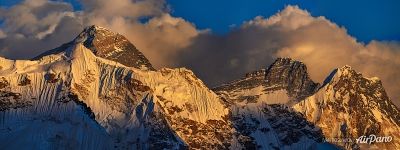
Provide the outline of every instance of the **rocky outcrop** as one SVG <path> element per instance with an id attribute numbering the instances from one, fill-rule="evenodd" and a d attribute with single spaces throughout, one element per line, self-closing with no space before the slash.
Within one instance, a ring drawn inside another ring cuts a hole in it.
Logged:
<path id="1" fill-rule="evenodd" d="M 224 84 L 213 89 L 217 94 L 222 95 L 222 98 L 226 100 L 241 101 L 247 100 L 247 102 L 265 101 L 268 103 L 279 103 L 292 104 L 314 93 L 318 89 L 319 85 L 311 80 L 308 74 L 306 65 L 302 62 L 293 60 L 289 58 L 278 58 L 275 62 L 266 69 L 263 69 L 246 74 L 246 76 L 240 79 Z M 233 103 L 228 101 L 225 103 Z"/>
<path id="2" fill-rule="evenodd" d="M 32 60 L 11 60 L 0 58 L 0 148 L 5 149 L 168 149 L 316 149 L 325 144 L 332 145 L 324 140 L 328 138 L 353 138 L 368 134 L 393 136 L 394 140 L 399 138 L 399 111 L 387 96 L 381 82 L 376 78 L 366 78 L 347 66 L 335 70 L 321 86 L 310 79 L 304 63 L 287 58 L 279 58 L 268 68 L 249 73 L 243 78 L 233 81 L 210 90 L 193 72 L 185 68 L 171 69 L 166 68 L 155 71 L 146 58 L 123 36 L 98 26 L 89 26 L 76 39 L 57 48 L 49 51 Z M 344 148 L 370 148 L 399 149 L 400 143 L 396 140 L 389 144 L 375 143 L 365 145 L 352 142 L 343 144 L 333 143 Z"/>
<path id="3" fill-rule="evenodd" d="M 390 136 L 394 139 L 399 139 L 400 135 L 398 131 L 400 130 L 400 114 L 399 110 L 389 99 L 382 85 L 381 81 L 377 78 L 364 78 L 361 73 L 358 73 L 349 66 L 345 66 L 335 70 L 325 81 L 324 85 L 318 92 L 293 106 L 293 108 L 302 113 L 310 121 L 314 123 L 321 128 L 324 134 L 327 139 L 340 138 L 347 138 L 352 140 L 351 142 L 341 143 L 336 143 L 348 149 L 382 148 L 387 149 L 398 149 L 400 146 L 400 140 L 394 140 L 388 143 L 380 143 L 364 144 L 356 143 L 356 139 L 362 136 L 376 135 L 377 136 Z"/>
<path id="4" fill-rule="evenodd" d="M 394 139 L 399 139 L 399 110 L 389 99 L 382 85 L 381 81 L 377 78 L 366 78 L 348 66 L 336 69 L 329 75 L 321 86 L 310 79 L 305 64 L 288 58 L 278 58 L 268 69 L 264 69 L 246 74 L 246 76 L 242 78 L 213 89 L 221 98 L 221 99 L 230 110 L 233 122 L 238 131 L 250 137 L 249 143 L 253 143 L 256 147 L 267 147 L 271 148 L 284 146 L 292 148 L 299 137 L 305 137 L 317 143 L 322 141 L 327 141 L 346 149 L 358 149 L 373 148 L 396 149 L 400 146 L 399 140 L 393 141 L 389 143 L 379 143 L 365 144 L 357 143 L 356 139 L 362 136 L 376 135 L 377 136 L 390 136 Z M 283 137 L 289 136 L 292 138 L 276 138 L 263 134 L 257 132 L 263 124 L 268 124 L 272 127 L 262 127 L 262 131 L 269 131 L 276 132 L 278 135 L 283 132 L 291 132 L 286 134 L 282 134 Z M 277 140 L 278 145 L 267 145 L 259 139 Z M 301 127 L 304 123 L 308 124 L 307 130 L 303 130 Z M 316 146 L 314 144 L 309 147 L 303 147 L 306 149 Z M 291 118 L 288 123 L 286 118 Z M 293 122 L 294 126 L 289 125 Z M 309 126 L 315 126 L 315 129 Z M 275 114 L 279 111 L 279 115 Z"/>
<path id="5" fill-rule="evenodd" d="M 72 41 L 64 44 L 59 47 L 45 52 L 34 58 L 33 60 L 39 59 L 47 55 L 59 53 L 64 51 L 71 47 L 76 43 L 83 43 L 84 46 L 89 49 L 97 56 L 114 61 L 118 62 L 126 66 L 130 67 L 134 67 L 139 69 L 150 70 L 155 70 L 147 58 L 126 38 L 122 35 L 111 31 L 105 28 L 93 25 L 88 27 L 87 27 Z"/>
<path id="6" fill-rule="evenodd" d="M 104 54 L 103 47 L 93 46 L 97 51 L 87 48 L 87 39 L 82 36 L 82 40 L 75 40 L 73 44 L 64 50 L 55 53 L 50 52 L 35 60 L 8 60 L 0 57 L 1 66 L 0 72 L 0 142 L 0 147 L 7 149 L 16 149 L 39 148 L 35 143 L 41 143 L 40 147 L 52 149 L 62 148 L 79 149 L 157 149 L 163 148 L 174 149 L 200 148 L 205 149 L 228 149 L 236 140 L 232 139 L 234 131 L 229 121 L 223 118 L 229 113 L 220 102 L 218 96 L 206 87 L 190 70 L 182 68 L 174 69 L 164 69 L 157 71 L 141 68 L 127 67 L 120 63 L 97 56 Z M 44 128 L 50 132 L 40 130 Z M 39 138 L 32 139 L 35 135 Z M 26 143 L 20 145 L 21 141 Z"/>
<path id="7" fill-rule="evenodd" d="M 270 90 L 274 90 L 285 89 L 288 93 L 289 96 L 294 98 L 298 100 L 302 99 L 314 93 L 318 87 L 319 84 L 312 81 L 309 76 L 306 65 L 299 61 L 295 61 L 290 58 L 279 58 L 267 69 L 265 79 L 265 83 L 267 87 L 270 87 Z"/>
<path id="8" fill-rule="evenodd" d="M 304 118 L 297 112 L 288 107 L 296 103 L 303 98 L 313 94 L 317 89 L 319 84 L 313 82 L 309 77 L 306 66 L 301 62 L 293 60 L 289 58 L 278 58 L 273 64 L 266 69 L 262 69 L 247 74 L 242 78 L 212 89 L 220 96 L 221 100 L 230 111 L 230 118 L 235 128 L 240 135 L 239 140 L 246 149 L 311 149 L 317 145 L 324 142 L 322 131 Z"/>

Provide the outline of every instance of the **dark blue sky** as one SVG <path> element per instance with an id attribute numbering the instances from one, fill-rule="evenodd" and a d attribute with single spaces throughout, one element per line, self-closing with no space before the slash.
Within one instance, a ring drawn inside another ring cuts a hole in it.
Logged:
<path id="1" fill-rule="evenodd" d="M 360 41 L 367 42 L 373 39 L 380 40 L 400 40 L 400 0 L 323 0 L 246 0 L 208 0 L 196 1 L 170 0 L 168 1 L 173 11 L 173 15 L 182 17 L 196 24 L 198 28 L 211 28 L 215 33 L 222 34 L 229 31 L 229 25 L 234 24 L 239 25 L 244 21 L 249 20 L 259 15 L 267 17 L 272 15 L 281 10 L 287 5 L 298 5 L 300 8 L 308 10 L 314 16 L 324 16 L 330 20 L 347 29 L 350 35 L 354 36 Z"/>
<path id="2" fill-rule="evenodd" d="M 360 41 L 367 42 L 371 40 L 400 40 L 400 0 L 319 0 L 232 0 L 166 0 L 172 11 L 172 15 L 182 17 L 187 20 L 194 23 L 199 29 L 210 28 L 215 33 L 220 34 L 224 34 L 230 31 L 230 25 L 234 24 L 239 25 L 243 22 L 251 19 L 259 15 L 266 17 L 270 16 L 281 10 L 287 5 L 298 5 L 300 8 L 308 10 L 314 16 L 324 16 L 330 20 L 347 29 L 349 34 L 355 37 Z M 0 0 L 0 6 L 11 6 L 21 0 Z M 76 9 L 81 9 L 78 0 L 63 0 L 73 4 Z"/>

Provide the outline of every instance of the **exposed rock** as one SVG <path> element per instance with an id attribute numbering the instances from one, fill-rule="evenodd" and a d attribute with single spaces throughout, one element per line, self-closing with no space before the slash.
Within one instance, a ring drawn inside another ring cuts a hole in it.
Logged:
<path id="1" fill-rule="evenodd" d="M 134 67 L 140 69 L 151 70 L 155 70 L 147 58 L 138 50 L 136 48 L 128 39 L 121 35 L 117 33 L 112 32 L 105 28 L 93 25 L 86 28 L 72 41 L 64 44 L 59 47 L 45 52 L 32 59 L 35 60 L 39 59 L 44 56 L 48 55 L 62 52 L 74 45 L 75 43 L 79 42 L 83 43 L 85 47 L 89 49 L 97 56 L 114 61 L 118 62 L 126 66 L 130 67 Z"/>
<path id="2" fill-rule="evenodd" d="M 265 81 L 267 87 L 271 87 L 271 90 L 285 89 L 290 97 L 296 98 L 298 100 L 302 99 L 314 93 L 318 87 L 319 83 L 314 83 L 310 78 L 307 72 L 307 68 L 305 64 L 301 62 L 292 60 L 291 58 L 278 58 L 268 69 L 266 74 Z"/>
<path id="3" fill-rule="evenodd" d="M 18 84 L 20 86 L 26 86 L 31 84 L 31 80 L 30 80 L 28 75 L 24 74 L 20 76 Z"/>
<path id="4" fill-rule="evenodd" d="M 279 58 L 267 69 L 263 69 L 246 74 L 243 78 L 222 85 L 213 89 L 220 97 L 225 106 L 230 109 L 232 122 L 236 130 L 239 134 L 239 140 L 246 149 L 280 149 L 283 147 L 298 149 L 309 149 L 317 143 L 323 143 L 323 136 L 321 131 L 311 123 L 305 119 L 299 114 L 290 109 L 287 105 L 291 105 L 296 103 L 303 98 L 313 94 L 318 88 L 318 84 L 313 82 L 309 77 L 306 66 L 301 62 L 292 60 L 289 58 Z"/>
<path id="5" fill-rule="evenodd" d="M 48 74 L 44 74 L 46 75 L 44 76 L 48 83 L 55 83 L 59 81 L 59 80 L 56 75 L 55 73 L 46 73 Z"/>
<path id="6" fill-rule="evenodd" d="M 345 66 L 332 72 L 331 76 L 326 79 L 323 87 L 318 92 L 299 103 L 294 106 L 295 109 L 304 114 L 307 119 L 321 128 L 326 138 L 351 138 L 353 141 L 349 143 L 337 143 L 348 149 L 355 148 L 359 148 L 360 144 L 356 143 L 356 139 L 361 136 L 377 135 L 378 136 L 391 136 L 395 139 L 399 139 L 400 123 L 400 114 L 399 110 L 389 99 L 379 79 L 375 78 L 364 78 L 361 73 L 358 73 L 349 66 Z M 400 140 L 394 140 L 393 142 L 387 143 L 378 143 L 371 145 L 361 145 L 361 148 L 372 148 L 369 146 L 377 146 L 386 149 L 397 149 L 400 144 Z"/>
<path id="7" fill-rule="evenodd" d="M 24 107 L 32 106 L 32 102 L 31 101 L 27 101 L 23 99 L 20 93 L 16 93 L 8 91 L 0 91 L 0 111 L 3 111 L 11 109 L 26 108 Z"/>
<path id="8" fill-rule="evenodd" d="M 145 57 L 123 36 L 98 26 L 90 26 L 72 41 L 41 55 L 32 61 L 0 59 L 2 63 L 0 70 L 0 147 L 6 149 L 144 149 L 314 149 L 322 143 L 327 144 L 323 139 L 332 137 L 351 138 L 366 134 L 385 135 L 392 135 L 395 140 L 399 138 L 400 123 L 399 111 L 388 98 L 380 81 L 375 78 L 365 78 L 347 66 L 334 71 L 327 79 L 321 87 L 310 79 L 305 64 L 288 58 L 279 58 L 268 68 L 248 73 L 242 78 L 215 88 L 211 91 L 193 72 L 185 68 L 171 69 L 166 68 L 156 71 Z M 374 143 L 371 146 L 385 149 L 400 149 L 398 140 L 388 144 Z M 336 144 L 348 149 L 364 147 L 355 143 Z"/>

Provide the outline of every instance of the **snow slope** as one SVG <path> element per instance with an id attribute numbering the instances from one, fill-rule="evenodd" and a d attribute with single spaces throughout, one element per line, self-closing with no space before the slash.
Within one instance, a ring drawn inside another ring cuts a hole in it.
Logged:
<path id="1" fill-rule="evenodd" d="M 346 143 L 338 143 L 347 149 L 360 147 L 363 149 L 369 148 L 400 149 L 400 127 L 400 115 L 399 110 L 389 99 L 379 79 L 375 78 L 364 78 L 362 74 L 358 73 L 349 66 L 345 66 L 332 72 L 318 92 L 293 106 L 294 109 L 304 114 L 307 119 L 321 128 L 326 138 L 350 138 L 354 142 Z M 372 134 L 379 136 L 392 136 L 393 141 L 389 143 L 373 143 L 372 145 L 356 143 L 355 139 L 363 135 L 368 136 Z"/>
<path id="2" fill-rule="evenodd" d="M 244 135 L 248 135 L 252 144 L 259 148 L 268 149 L 278 148 L 283 149 L 313 149 L 327 146 L 333 148 L 332 143 L 344 149 L 399 149 L 399 134 L 400 116 L 399 109 L 391 102 L 378 78 L 366 78 L 348 66 L 337 69 L 330 74 L 321 87 L 310 79 L 303 63 L 286 58 L 278 58 L 269 68 L 249 73 L 245 77 L 212 89 L 221 97 L 226 107 L 230 109 L 233 123 L 236 129 Z M 378 143 L 366 144 L 356 143 L 357 138 L 370 135 L 383 136 L 390 136 L 394 139 L 389 143 Z M 350 142 L 335 142 L 334 139 L 350 139 Z"/>
<path id="3" fill-rule="evenodd" d="M 103 27 L 93 25 L 85 28 L 75 39 L 70 42 L 64 44 L 59 47 L 53 49 L 45 52 L 34 58 L 33 60 L 36 60 L 51 54 L 62 53 L 66 48 L 73 47 L 75 43 L 81 43 L 87 48 L 91 50 L 96 56 L 110 60 L 118 62 L 124 65 L 129 67 L 133 67 L 144 70 L 155 70 L 147 58 L 126 38 L 122 35 L 111 31 Z"/>
<path id="4" fill-rule="evenodd" d="M 44 56 L 34 61 L 24 60 L 8 60 L 1 57 L 0 84 L 1 99 L 0 106 L 1 125 L 0 136 L 1 140 L 0 145 L 6 145 L 10 149 L 17 148 L 22 149 L 30 147 L 39 149 L 52 147 L 61 148 L 74 141 L 73 148 L 82 149 L 109 149 L 106 147 L 136 149 L 156 147 L 177 148 L 188 145 L 180 136 L 179 132 L 174 132 L 173 125 L 179 123 L 173 120 L 178 119 L 190 120 L 200 124 L 205 123 L 209 120 L 221 120 L 228 112 L 219 101 L 217 96 L 210 90 L 187 69 L 164 69 L 158 72 L 127 67 L 119 63 L 95 56 L 92 51 L 86 48 L 82 43 L 78 42 L 61 52 Z M 183 109 L 178 114 L 168 113 L 173 108 Z M 184 107 L 191 106 L 192 110 L 188 110 Z M 19 143 L 26 143 L 24 146 Z M 15 141 L 10 143 L 5 141 Z M 159 137 L 150 137 L 150 135 Z"/>
<path id="5" fill-rule="evenodd" d="M 338 69 L 331 74 L 322 86 L 310 79 L 305 64 L 288 58 L 278 58 L 270 67 L 253 72 L 238 80 L 233 81 L 210 90 L 192 71 L 184 68 L 155 70 L 144 56 L 123 36 L 98 26 L 88 27 L 73 40 L 59 47 L 44 53 L 32 60 L 10 60 L 0 57 L 0 149 L 300 149 L 337 148 L 333 143 L 347 149 L 354 148 L 368 148 L 399 149 L 399 111 L 388 98 L 379 79 L 363 77 L 348 66 Z M 374 143 L 370 145 L 351 143 L 346 144 L 325 142 L 323 138 L 344 137 L 354 138 L 365 134 L 392 135 L 395 141 L 389 144 Z"/>
<path id="6" fill-rule="evenodd" d="M 229 108 L 232 122 L 238 132 L 248 139 L 244 144 L 246 149 L 311 149 L 315 147 L 320 143 L 323 143 L 323 136 L 321 131 L 311 123 L 306 120 L 298 113 L 288 107 L 292 105 L 302 98 L 313 93 L 318 85 L 309 79 L 306 67 L 303 63 L 286 58 L 279 58 L 268 68 L 246 74 L 246 76 L 238 80 L 233 81 L 213 89 L 221 98 L 227 108 Z"/>

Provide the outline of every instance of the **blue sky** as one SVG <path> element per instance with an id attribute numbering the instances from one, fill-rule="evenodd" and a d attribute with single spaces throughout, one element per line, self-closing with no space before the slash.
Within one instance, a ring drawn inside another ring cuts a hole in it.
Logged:
<path id="1" fill-rule="evenodd" d="M 201 0 L 196 1 L 178 0 L 166 0 L 172 11 L 172 15 L 181 17 L 195 24 L 198 28 L 203 29 L 208 28 L 217 34 L 225 34 L 231 29 L 230 25 L 239 25 L 243 22 L 260 15 L 267 17 L 272 15 L 283 8 L 287 5 L 298 5 L 300 8 L 308 10 L 314 16 L 324 16 L 330 20 L 347 29 L 349 34 L 355 37 L 359 41 L 367 43 L 371 40 L 400 40 L 400 8 L 400 1 L 396 0 L 329 0 L 320 1 L 316 0 L 228 0 Z M 19 2 L 21 0 L 0 0 L 0 5 L 4 7 L 9 7 Z M 63 0 L 72 4 L 76 10 L 82 9 L 79 3 L 79 0 Z"/>
<path id="2" fill-rule="evenodd" d="M 134 2 L 146 0 L 136 0 L 131 3 L 118 3 L 108 0 L 86 0 L 85 6 L 80 4 L 80 0 L 63 0 L 73 5 L 75 10 L 84 10 L 80 13 L 62 10 L 69 7 L 59 3 L 55 3 L 41 7 L 23 4 L 24 10 L 18 8 L 2 9 L 11 11 L 0 15 L 0 34 L 0 56 L 15 59 L 28 59 L 45 51 L 51 49 L 71 40 L 82 31 L 82 27 L 93 24 L 104 26 L 111 30 L 126 36 L 152 63 L 156 68 L 167 67 L 185 67 L 191 69 L 208 85 L 214 85 L 239 78 L 244 74 L 269 65 L 278 57 L 290 57 L 308 64 L 311 77 L 318 81 L 322 81 L 333 69 L 346 65 L 352 66 L 369 76 L 376 76 L 381 78 L 388 90 L 388 94 L 395 99 L 400 99 L 399 89 L 400 79 L 400 64 L 397 60 L 400 56 L 400 8 L 400 0 L 364 0 L 360 1 L 328 0 L 234 0 L 165 0 L 170 11 L 166 12 L 160 5 L 165 4 L 161 1 L 140 4 Z M 271 26 L 262 26 L 266 28 L 254 25 L 232 31 L 232 24 L 242 28 L 243 22 L 254 20 L 257 15 L 268 19 L 271 15 L 277 14 L 281 9 L 287 13 L 281 13 L 283 19 Z M 160 15 L 160 11 L 169 14 L 151 18 L 152 22 L 145 24 L 138 24 L 137 20 L 131 20 L 131 18 L 144 17 L 141 21 L 146 21 L 146 15 Z M 288 25 L 311 17 L 312 24 L 304 24 L 299 28 L 287 30 Z M 8 7 L 18 4 L 21 0 L 0 0 L 0 6 Z M 324 16 L 330 21 L 316 19 L 304 13 L 306 9 L 313 17 Z M 155 10 L 148 12 L 125 11 L 132 9 L 137 9 L 138 5 L 144 10 Z M 335 26 L 328 26 L 331 21 L 347 29 L 347 32 Z M 205 34 L 197 29 L 211 29 L 211 34 Z M 1 20 L 8 20 L 7 25 L 2 27 Z M 79 14 L 75 17 L 60 12 Z M 51 32 L 51 25 L 58 27 Z M 38 36 L 49 33 L 42 38 Z M 92 9 L 84 9 L 86 5 Z M 57 14 L 60 18 L 51 16 Z M 354 38 L 360 41 L 354 43 Z M 299 7 L 286 7 L 295 5 Z M 61 8 L 56 10 L 52 7 Z"/>
<path id="3" fill-rule="evenodd" d="M 215 32 L 220 34 L 229 31 L 229 25 L 235 24 L 239 25 L 244 21 L 252 19 L 256 16 L 261 15 L 266 17 L 274 14 L 278 11 L 284 8 L 285 5 L 292 4 L 298 5 L 300 8 L 308 10 L 314 16 L 324 16 L 330 20 L 347 29 L 350 35 L 355 36 L 359 41 L 367 42 L 373 39 L 380 40 L 400 40 L 400 1 L 392 0 L 355 0 L 351 1 L 347 0 L 326 0 L 322 1 L 312 0 L 252 0 L 245 1 L 235 0 L 221 0 L 217 1 L 213 0 L 192 1 L 172 0 L 167 1 L 171 6 L 173 11 L 173 15 L 182 17 L 190 21 L 195 23 L 198 28 L 210 28 Z"/>

